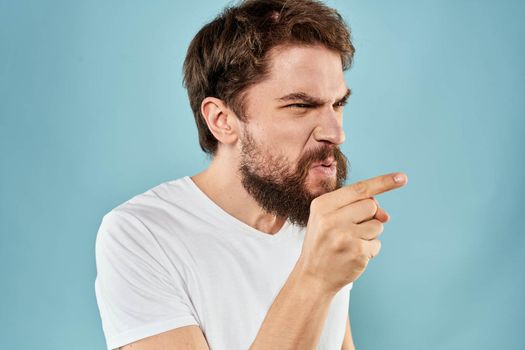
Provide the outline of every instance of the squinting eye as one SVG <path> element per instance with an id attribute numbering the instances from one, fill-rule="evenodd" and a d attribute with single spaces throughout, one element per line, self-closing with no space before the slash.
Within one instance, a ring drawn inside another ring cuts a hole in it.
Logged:
<path id="1" fill-rule="evenodd" d="M 291 108 L 302 108 L 300 109 L 310 108 L 311 106 L 312 105 L 297 103 L 299 104 L 291 104 L 286 106 L 286 107 Z"/>

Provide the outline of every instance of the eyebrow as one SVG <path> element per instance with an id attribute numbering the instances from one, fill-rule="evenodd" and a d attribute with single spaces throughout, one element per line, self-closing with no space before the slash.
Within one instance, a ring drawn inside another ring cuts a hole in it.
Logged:
<path id="1" fill-rule="evenodd" d="M 299 101 L 303 101 L 310 104 L 315 105 L 321 105 L 325 103 L 322 99 L 312 96 L 304 92 L 294 92 L 281 97 L 276 99 L 280 102 Z M 344 96 L 338 99 L 336 103 L 344 102 L 350 97 L 352 89 L 348 88 Z"/>

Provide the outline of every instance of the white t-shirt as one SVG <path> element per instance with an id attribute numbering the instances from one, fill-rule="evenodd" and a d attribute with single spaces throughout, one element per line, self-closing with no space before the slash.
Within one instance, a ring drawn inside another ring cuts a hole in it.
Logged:
<path id="1" fill-rule="evenodd" d="M 104 216 L 97 235 L 96 244 L 97 276 L 95 282 L 96 296 L 108 349 L 113 349 L 156 334 L 187 325 L 198 325 L 212 350 L 247 350 L 255 338 L 266 314 L 296 263 L 301 251 L 305 231 L 287 221 L 278 233 L 272 235 L 259 231 L 229 215 L 205 195 L 188 176 L 161 184 L 120 205 Z M 332 301 L 317 349 L 340 350 L 343 342 L 349 305 L 351 283 L 339 291 Z"/>

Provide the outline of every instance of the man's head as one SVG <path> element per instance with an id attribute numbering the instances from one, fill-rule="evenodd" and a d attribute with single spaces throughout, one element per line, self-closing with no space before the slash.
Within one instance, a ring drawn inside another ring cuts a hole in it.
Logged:
<path id="1" fill-rule="evenodd" d="M 235 7 L 227 9 L 198 33 L 190 45 L 184 67 L 184 77 L 199 132 L 200 145 L 205 152 L 215 155 L 219 149 L 229 149 L 230 158 L 235 158 L 244 187 L 266 211 L 305 225 L 307 220 L 311 199 L 341 186 L 346 178 L 346 160 L 337 146 L 345 140 L 342 125 L 342 108 L 350 92 L 345 83 L 343 73 L 351 64 L 354 50 L 348 29 L 337 12 L 314 0 L 248 0 Z"/>
<path id="2" fill-rule="evenodd" d="M 272 48 L 287 44 L 310 45 L 320 44 L 340 54 L 343 69 L 348 69 L 352 63 L 354 48 L 350 39 L 350 33 L 342 18 L 336 11 L 317 1 L 309 0 L 247 0 L 234 7 L 227 8 L 218 16 L 199 31 L 190 44 L 184 64 L 184 83 L 188 91 L 190 103 L 198 129 L 200 146 L 207 153 L 214 154 L 218 146 L 217 140 L 210 131 L 201 113 L 201 103 L 205 97 L 212 96 L 223 100 L 237 115 L 240 119 L 244 118 L 244 94 L 247 88 L 265 79 L 268 73 L 268 54 Z"/>

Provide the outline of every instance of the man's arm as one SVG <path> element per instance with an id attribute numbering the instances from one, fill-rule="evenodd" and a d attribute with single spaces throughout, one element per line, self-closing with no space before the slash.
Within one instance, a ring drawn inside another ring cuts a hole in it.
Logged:
<path id="1" fill-rule="evenodd" d="M 325 320 L 327 316 L 330 304 L 335 294 L 326 292 L 316 280 L 310 279 L 302 273 L 301 264 L 297 264 L 288 279 L 271 306 L 255 339 L 249 350 L 266 349 L 278 349 L 282 350 L 291 349 L 316 349 Z M 198 326 L 188 326 L 179 328 L 140 340 L 122 347 L 121 350 L 149 350 L 153 349 L 164 350 L 178 349 L 185 350 L 210 350 L 202 332 Z"/>
<path id="2" fill-rule="evenodd" d="M 306 280 L 298 279 L 299 274 L 295 268 L 286 283 L 272 305 L 265 319 L 272 319 L 274 322 L 265 322 L 250 349 L 315 349 L 317 345 L 327 314 L 329 306 L 333 296 L 324 294 L 313 284 L 308 284 Z M 119 348 L 123 350 L 149 350 L 153 349 L 164 350 L 178 349 L 183 350 L 210 350 L 201 329 L 197 326 L 193 325 L 179 328 L 146 338 Z M 342 350 L 355 350 L 351 335 L 349 319 L 347 319 L 346 330 Z M 282 347 L 283 339 L 287 342 L 286 347 Z M 264 337 L 260 337 L 261 331 L 265 332 Z"/>
<path id="3" fill-rule="evenodd" d="M 298 261 L 270 308 L 254 341 L 249 349 L 256 350 L 278 349 L 283 350 L 312 350 L 316 349 L 332 299 L 341 288 L 357 279 L 364 271 L 370 259 L 378 254 L 381 246 L 377 238 L 382 232 L 383 227 L 382 223 L 388 221 L 388 215 L 383 211 L 380 215 L 376 200 L 371 199 L 376 195 L 405 185 L 407 180 L 405 175 L 393 173 L 362 181 L 352 185 L 346 186 L 318 197 L 312 201 L 310 217 L 302 251 Z M 204 350 L 193 340 L 182 349 Z M 346 225 L 348 230 L 338 230 Z M 199 329 L 199 336 L 203 336 Z"/>
<path id="4" fill-rule="evenodd" d="M 355 346 L 353 342 L 352 333 L 351 334 L 350 320 L 348 316 L 346 326 L 346 330 L 343 343 L 341 350 L 355 350 Z"/>
<path id="5" fill-rule="evenodd" d="M 268 312 L 250 350 L 277 349 L 288 350 L 297 349 L 314 350 L 317 346 L 330 304 L 335 294 L 346 285 L 356 280 L 365 270 L 370 260 L 379 253 L 381 242 L 377 239 L 383 230 L 383 223 L 388 221 L 389 215 L 378 206 L 374 196 L 404 186 L 407 180 L 403 173 L 391 173 L 355 183 L 317 197 L 311 203 L 310 214 L 300 257 L 289 278 Z"/>
<path id="6" fill-rule="evenodd" d="M 286 282 L 271 306 L 254 341 L 249 349 L 254 350 L 278 349 L 282 350 L 309 349 L 316 349 L 328 312 L 330 304 L 336 293 L 328 292 L 320 283 L 303 272 L 303 264 L 297 263 Z"/>
<path id="7" fill-rule="evenodd" d="M 205 338 L 200 328 L 195 325 L 182 327 L 159 334 L 154 336 L 148 337 L 122 347 L 118 350 L 153 350 L 151 349 L 160 350 L 171 350 L 175 349 L 180 350 L 209 350 L 209 347 Z"/>

